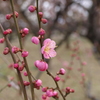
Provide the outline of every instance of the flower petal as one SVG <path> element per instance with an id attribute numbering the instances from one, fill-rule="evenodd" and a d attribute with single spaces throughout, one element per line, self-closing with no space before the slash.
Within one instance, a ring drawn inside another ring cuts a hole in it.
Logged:
<path id="1" fill-rule="evenodd" d="M 45 39 L 43 43 L 43 45 L 48 45 L 51 41 L 51 39 Z"/>
<path id="2" fill-rule="evenodd" d="M 51 57 L 55 57 L 57 54 L 55 50 L 53 49 L 51 49 L 49 53 L 50 58 Z"/>
<path id="3" fill-rule="evenodd" d="M 43 56 L 44 54 L 44 58 L 49 59 L 50 57 L 48 53 L 44 52 Z"/>

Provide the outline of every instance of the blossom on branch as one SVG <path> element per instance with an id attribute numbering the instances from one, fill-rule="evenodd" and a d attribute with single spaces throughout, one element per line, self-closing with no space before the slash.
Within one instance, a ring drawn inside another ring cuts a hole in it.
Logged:
<path id="1" fill-rule="evenodd" d="M 54 50 L 56 46 L 56 45 L 55 41 L 54 41 L 50 39 L 45 39 L 43 43 L 43 47 L 41 49 L 41 53 L 43 54 L 44 58 L 48 59 L 52 57 L 55 57 L 56 55 L 56 51 Z"/>

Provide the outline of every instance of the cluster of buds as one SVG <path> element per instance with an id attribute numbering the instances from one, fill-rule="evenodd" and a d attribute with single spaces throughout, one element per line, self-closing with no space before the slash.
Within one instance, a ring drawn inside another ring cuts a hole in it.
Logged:
<path id="1" fill-rule="evenodd" d="M 8 47 L 6 47 L 3 52 L 4 55 L 7 55 L 9 52 L 10 51 Z"/>
<path id="2" fill-rule="evenodd" d="M 10 20 L 13 16 L 13 14 L 7 14 L 6 17 L 7 20 Z M 17 19 L 18 15 L 19 16 L 18 12 L 15 11 L 14 13 Z"/>
<path id="3" fill-rule="evenodd" d="M 3 32 L 4 35 L 11 34 L 12 32 L 12 30 L 10 29 L 8 29 Z"/>
<path id="4" fill-rule="evenodd" d="M 19 66 L 19 64 L 18 63 L 14 63 L 13 66 L 14 68 L 20 70 L 18 71 L 23 71 L 24 67 L 24 65 L 23 64 Z"/>
<path id="5" fill-rule="evenodd" d="M 41 22 L 44 24 L 46 24 L 48 22 L 47 19 L 43 18 L 43 14 L 44 13 L 40 12 L 38 14 Z"/>
<path id="6" fill-rule="evenodd" d="M 21 29 L 20 33 L 22 37 L 25 37 L 28 33 L 29 35 L 29 29 L 28 28 L 24 28 L 22 29 Z"/>

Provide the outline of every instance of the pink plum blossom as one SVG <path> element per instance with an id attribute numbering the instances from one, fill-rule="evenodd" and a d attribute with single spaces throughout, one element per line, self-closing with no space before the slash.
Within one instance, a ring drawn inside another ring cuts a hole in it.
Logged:
<path id="1" fill-rule="evenodd" d="M 41 53 L 43 54 L 44 58 L 49 59 L 51 57 L 55 57 L 56 55 L 56 51 L 53 49 L 57 46 L 56 45 L 55 41 L 54 41 L 50 39 L 45 39 L 43 43 L 43 47 L 41 49 Z"/>

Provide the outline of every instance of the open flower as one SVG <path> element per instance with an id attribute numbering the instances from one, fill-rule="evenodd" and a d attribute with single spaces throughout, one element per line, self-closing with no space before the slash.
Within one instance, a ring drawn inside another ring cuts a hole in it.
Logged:
<path id="1" fill-rule="evenodd" d="M 41 53 L 43 54 L 44 58 L 49 59 L 51 57 L 55 57 L 56 55 L 56 51 L 53 49 L 57 46 L 56 45 L 55 41 L 54 41 L 50 39 L 46 39 L 45 41 L 44 39 L 43 46 L 41 49 Z"/>

